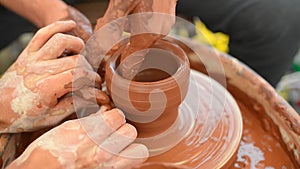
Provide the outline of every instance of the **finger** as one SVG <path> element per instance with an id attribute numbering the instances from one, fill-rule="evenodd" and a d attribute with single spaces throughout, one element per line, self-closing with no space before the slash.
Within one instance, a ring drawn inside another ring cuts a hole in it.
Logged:
<path id="1" fill-rule="evenodd" d="M 154 14 L 150 13 L 152 9 L 152 0 L 148 1 L 150 2 L 143 1 L 138 5 L 134 12 L 139 14 L 136 14 L 129 17 L 130 33 L 131 31 L 130 41 L 129 45 L 126 50 L 122 53 L 121 60 L 123 60 L 128 56 L 135 52 L 135 51 L 145 49 L 151 47 L 160 36 L 158 31 L 154 30 L 158 28 L 157 24 L 153 21 L 150 19 L 154 16 L 152 15 Z M 135 24 L 137 23 L 144 23 L 142 24 Z"/>
<path id="2" fill-rule="evenodd" d="M 49 25 L 45 27 L 40 29 L 35 35 L 28 45 L 28 51 L 30 52 L 34 52 L 40 49 L 54 34 L 58 33 L 71 31 L 76 25 L 76 23 L 75 22 L 70 20 L 71 21 L 58 21 Z"/>
<path id="3" fill-rule="evenodd" d="M 137 33 L 153 33 L 146 30 L 149 30 L 148 25 L 149 27 L 148 23 L 152 15 L 153 9 L 152 11 L 153 0 L 149 0 L 147 1 L 141 1 L 134 10 L 133 13 L 136 14 L 129 17 L 129 22 L 130 28 L 131 33 L 134 35 Z M 137 23 L 143 23 L 141 24 L 135 24 Z"/>
<path id="4" fill-rule="evenodd" d="M 74 91 L 75 90 L 78 90 L 88 86 L 91 87 L 100 88 L 101 86 L 102 81 L 100 76 L 96 72 L 82 68 L 78 67 L 80 68 L 75 68 L 75 70 L 70 73 L 73 73 L 73 77 L 72 86 L 68 85 L 64 86 L 67 87 L 72 87 Z"/>
<path id="5" fill-rule="evenodd" d="M 52 126 L 57 124 L 67 117 L 74 113 L 75 111 L 73 103 L 73 97 L 68 97 L 59 101 L 57 105 L 48 112 L 49 113 L 45 115 L 45 117 L 37 121 L 36 121 L 35 125 L 38 126 Z"/>
<path id="6" fill-rule="evenodd" d="M 78 118 L 86 117 L 90 115 L 92 115 L 96 116 L 97 115 L 96 111 L 98 114 L 102 114 L 106 111 L 108 111 L 109 107 L 105 106 L 101 106 L 99 109 L 99 106 L 93 102 L 81 98 L 73 95 L 73 96 L 62 98 L 55 107 L 51 109 L 49 113 L 49 117 L 47 119 L 51 124 L 55 124 L 60 121 L 64 119 L 70 115 L 74 113 L 76 113 Z M 82 111 L 83 109 L 84 107 L 84 111 Z"/>
<path id="7" fill-rule="evenodd" d="M 138 6 L 134 9 L 133 13 L 142 13 L 149 12 L 153 12 L 153 11 L 152 7 L 154 2 L 152 1 L 154 0 L 148 0 L 146 1 L 142 1 L 138 4 L 136 5 Z"/>
<path id="8" fill-rule="evenodd" d="M 89 87 L 85 87 L 87 88 L 84 88 L 74 92 L 74 94 L 86 100 L 93 101 L 98 104 L 102 105 L 106 105 L 110 103 L 110 99 L 107 94 L 106 94 L 102 91 L 96 88 Z"/>
<path id="9" fill-rule="evenodd" d="M 117 19 L 126 16 L 134 10 L 139 3 L 141 3 L 141 0 L 133 0 L 121 1 L 111 0 L 109 3 L 108 7 L 103 17 L 97 20 L 97 23 L 95 27 L 95 31 L 96 31 L 102 28 L 104 25 Z"/>
<path id="10" fill-rule="evenodd" d="M 136 52 L 125 58 L 124 57 L 123 59 L 124 55 L 121 56 L 121 62 L 118 68 L 119 69 L 122 76 L 128 79 L 133 79 L 136 75 L 141 70 L 141 66 L 142 66 L 145 59 L 146 54 L 150 51 L 146 49 L 147 50 L 141 50 Z M 124 52 L 122 53 L 126 55 L 126 52 Z M 130 47 L 126 48 L 129 49 Z M 129 51 L 128 49 L 127 51 Z"/>
<path id="11" fill-rule="evenodd" d="M 74 92 L 75 91 L 83 89 L 85 87 L 89 87 L 100 88 L 101 86 L 102 81 L 100 76 L 95 72 L 84 68 L 79 67 L 62 73 L 61 72 L 61 77 L 58 78 L 64 78 L 66 75 L 66 79 L 70 77 L 67 75 L 71 74 L 72 76 L 72 78 L 70 82 L 69 79 L 67 79 L 65 80 L 66 84 L 65 82 L 64 88 L 72 88 Z M 67 83 L 68 82 L 70 83 Z"/>
<path id="12" fill-rule="evenodd" d="M 96 115 L 101 114 L 107 111 L 110 111 L 111 109 L 111 107 L 107 105 L 101 105 L 100 108 L 98 107 L 97 111 L 95 111 L 92 113 L 88 115 L 82 116 L 81 117 L 77 111 L 75 112 L 78 114 L 78 118 L 80 118 L 90 116 L 98 116 Z M 75 103 L 75 107 L 78 107 L 76 105 Z M 87 105 L 85 104 L 80 104 L 83 105 Z M 85 108 L 85 106 L 82 107 Z M 85 99 L 84 101 L 86 101 Z M 96 112 L 98 113 L 95 113 Z"/>
<path id="13" fill-rule="evenodd" d="M 147 1 L 143 1 L 135 8 L 134 13 L 141 13 L 137 15 L 134 15 L 134 17 L 130 17 L 130 25 L 133 25 L 130 27 L 132 35 L 136 35 L 142 33 L 155 34 L 165 36 L 170 32 L 172 26 L 174 25 L 175 21 L 175 9 L 177 0 L 168 0 L 164 1 L 158 0 L 151 0 Z M 167 6 L 170 8 L 162 8 L 162 6 Z M 144 23 L 142 24 L 136 24 L 134 23 Z M 157 38 L 161 38 L 159 35 Z M 151 44 L 150 41 L 149 44 Z M 159 26 L 156 25 L 161 25 Z"/>
<path id="14" fill-rule="evenodd" d="M 86 42 L 92 34 L 92 26 L 90 22 L 87 17 L 86 17 L 80 12 L 76 9 L 70 6 L 68 6 L 68 11 L 71 15 L 70 16 L 72 20 L 76 21 L 77 24 L 75 28 L 71 33 L 78 37 L 79 37 Z"/>
<path id="15" fill-rule="evenodd" d="M 102 105 L 99 110 L 98 112 L 101 114 L 105 112 L 105 111 L 109 111 L 111 108 L 110 107 L 106 105 Z"/>
<path id="16" fill-rule="evenodd" d="M 100 90 L 96 89 L 93 90 L 96 90 L 96 100 L 98 104 L 104 105 L 108 105 L 110 103 L 110 99 L 108 95 L 104 92 Z"/>
<path id="17" fill-rule="evenodd" d="M 168 0 L 164 1 L 158 0 L 151 0 L 153 1 L 153 5 L 151 7 L 153 11 L 153 12 L 162 13 L 168 14 L 175 15 L 177 0 Z M 162 6 L 168 6 L 168 8 L 162 8 Z"/>
<path id="18" fill-rule="evenodd" d="M 67 121 L 55 129 L 57 131 L 61 131 L 61 129 L 69 130 L 68 131 L 70 135 L 67 138 L 66 135 L 62 135 L 58 138 L 56 138 L 56 141 L 60 139 L 62 144 L 66 144 L 66 142 L 70 141 L 77 144 L 81 142 L 80 141 L 89 147 L 95 146 L 95 141 L 99 141 L 99 144 L 103 142 L 109 135 L 115 131 L 126 122 L 124 114 L 120 111 L 116 109 L 109 111 L 102 112 L 106 109 L 98 109 L 99 111 L 91 116 L 86 117 L 81 119 L 71 120 Z M 53 125 L 58 123 L 67 116 L 68 113 L 63 114 L 52 114 L 38 121 L 34 124 L 40 126 L 38 127 Z M 67 104 L 63 103 L 57 106 L 57 111 L 64 106 L 68 106 L 72 110 L 72 97 L 66 99 Z M 57 132 L 56 134 L 58 137 L 59 135 Z M 70 114 L 74 113 L 72 111 L 68 111 L 73 113 Z M 75 132 L 76 136 L 74 137 Z"/>
<path id="19" fill-rule="evenodd" d="M 83 68 L 77 68 L 69 70 L 68 70 L 64 72 L 50 76 L 46 78 L 42 79 L 37 82 L 37 86 L 41 91 L 42 89 L 41 97 L 45 98 L 49 98 L 48 103 L 51 107 L 51 105 L 55 105 L 57 102 L 57 98 L 59 98 L 68 93 L 72 91 L 78 90 L 84 87 L 88 86 L 93 87 L 98 86 L 101 84 L 101 80 L 100 76 L 96 73 L 92 71 L 87 70 Z"/>
<path id="20" fill-rule="evenodd" d="M 126 123 L 125 117 L 122 111 L 121 111 L 117 109 L 111 109 L 113 110 L 103 112 L 103 113 L 98 112 L 97 114 L 93 115 L 80 119 L 80 123 L 82 128 L 85 132 L 86 135 L 90 138 L 91 142 L 91 144 L 96 145 L 94 144 L 100 145 L 114 132 L 124 124 Z"/>
<path id="21" fill-rule="evenodd" d="M 76 162 L 81 167 L 76 167 L 79 168 L 97 168 L 101 162 L 98 157 L 98 155 L 103 156 L 102 159 L 106 159 L 111 157 L 112 156 L 109 152 L 101 153 L 99 154 L 100 144 L 110 135 L 109 133 L 113 132 L 120 126 L 115 124 L 121 124 L 121 125 L 125 123 L 125 119 L 122 113 L 117 113 L 119 112 L 115 109 L 111 111 L 106 111 L 102 113 L 93 114 L 87 118 L 84 119 L 89 121 L 82 122 L 82 118 L 80 124 L 80 125 L 85 132 L 80 134 L 80 138 L 81 138 L 80 142 L 81 146 L 76 151 L 78 155 Z M 114 127 L 110 124 L 106 124 L 106 120 L 96 119 L 100 116 L 98 115 L 103 115 L 104 119 L 107 115 L 111 116 L 109 119 L 114 121 L 109 122 L 109 123 L 113 122 Z M 113 115 L 114 112 L 117 117 L 111 115 Z M 96 124 L 92 123 L 96 122 Z"/>
<path id="22" fill-rule="evenodd" d="M 95 31 L 92 37 L 87 42 L 85 47 L 84 54 L 87 58 L 88 61 L 96 71 L 98 69 L 100 64 L 103 60 L 105 55 L 110 51 L 112 47 L 117 47 L 115 46 L 123 37 L 122 35 L 123 31 L 123 27 L 119 24 L 127 21 L 124 20 L 128 20 L 125 18 L 121 18 L 120 20 L 114 21 L 107 24 L 97 31 Z M 102 22 L 103 21 L 100 17 L 99 22 L 101 21 Z M 105 39 L 105 41 L 102 40 Z"/>
<path id="23" fill-rule="evenodd" d="M 79 54 L 82 49 L 84 48 L 84 44 L 83 40 L 77 37 L 70 35 L 59 33 L 57 33 L 49 39 L 43 47 L 39 50 L 37 55 L 38 57 L 38 59 L 48 60 L 49 59 L 53 59 L 57 58 L 62 55 L 65 50 L 71 51 L 74 54 Z"/>
<path id="24" fill-rule="evenodd" d="M 130 145 L 117 156 L 114 156 L 110 161 L 106 163 L 107 168 L 124 169 L 129 169 L 140 164 L 141 164 L 146 161 L 149 155 L 149 154 L 148 150 L 146 146 L 142 144 L 138 144 L 134 143 Z"/>
<path id="25" fill-rule="evenodd" d="M 65 71 L 70 70 L 76 67 L 77 64 L 79 59 L 79 55 L 72 55 L 74 56 L 70 56 L 57 59 L 53 60 L 49 60 L 41 61 L 37 62 L 34 66 L 35 67 L 34 71 L 36 71 L 40 73 L 41 74 L 46 74 L 53 75 L 64 72 Z"/>
<path id="26" fill-rule="evenodd" d="M 96 160 L 100 163 L 106 162 L 106 161 L 110 160 L 113 156 L 117 155 L 130 144 L 133 142 L 137 135 L 137 132 L 135 128 L 131 125 L 127 123 L 126 123 L 117 130 L 117 131 L 113 133 L 100 145 L 99 146 L 96 157 Z"/>

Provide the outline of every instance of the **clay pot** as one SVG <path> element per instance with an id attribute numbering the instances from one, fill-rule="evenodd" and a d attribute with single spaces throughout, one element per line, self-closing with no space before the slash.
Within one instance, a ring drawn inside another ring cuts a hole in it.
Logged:
<path id="1" fill-rule="evenodd" d="M 139 135 L 138 137 L 147 137 L 156 135 L 168 129 L 174 122 L 177 118 L 178 112 L 178 107 L 186 95 L 189 84 L 189 77 L 190 71 L 188 58 L 183 50 L 177 45 L 165 40 L 159 40 L 146 52 L 147 54 L 143 56 L 144 60 L 142 65 L 140 65 L 140 72 L 136 74 L 132 80 L 126 78 L 122 76 L 119 68 L 120 64 L 120 55 L 126 43 L 113 55 L 108 59 L 106 67 L 106 76 L 105 76 L 107 88 L 114 103 L 117 107 L 124 111 L 127 119 L 137 128 Z"/>

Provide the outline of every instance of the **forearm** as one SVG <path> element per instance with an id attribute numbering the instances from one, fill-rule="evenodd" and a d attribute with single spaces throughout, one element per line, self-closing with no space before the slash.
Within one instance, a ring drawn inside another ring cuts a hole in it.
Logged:
<path id="1" fill-rule="evenodd" d="M 64 17 L 67 17 L 68 13 L 67 9 L 68 7 L 63 1 L 59 0 L 6 0 L 0 0 L 0 4 L 11 10 L 16 13 L 25 18 L 34 24 L 38 27 L 43 27 L 55 21 L 64 19 Z"/>

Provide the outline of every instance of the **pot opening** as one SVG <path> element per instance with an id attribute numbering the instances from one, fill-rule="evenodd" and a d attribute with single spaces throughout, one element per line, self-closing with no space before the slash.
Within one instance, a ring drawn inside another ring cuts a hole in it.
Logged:
<path id="1" fill-rule="evenodd" d="M 117 73 L 124 78 L 130 80 L 137 82 L 155 82 L 169 78 L 177 72 L 182 62 L 180 58 L 173 53 L 172 52 L 156 48 L 152 48 L 147 50 L 149 51 L 143 56 L 142 55 L 139 57 L 143 57 L 143 60 L 137 72 L 133 77 L 132 79 L 129 79 L 123 76 L 119 69 L 117 69 Z M 121 63 L 120 62 L 120 58 L 119 56 L 116 63 L 116 67 L 118 67 Z"/>

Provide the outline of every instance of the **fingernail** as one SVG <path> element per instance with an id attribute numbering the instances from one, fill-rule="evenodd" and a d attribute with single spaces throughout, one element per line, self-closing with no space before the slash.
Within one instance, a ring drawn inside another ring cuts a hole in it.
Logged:
<path id="1" fill-rule="evenodd" d="M 125 116 L 122 110 L 116 108 L 114 109 L 118 111 L 117 112 L 125 118 Z"/>
<path id="2" fill-rule="evenodd" d="M 102 116 L 105 121 L 111 128 L 115 130 L 116 129 L 120 127 L 120 126 L 126 122 L 124 114 L 119 112 L 119 111 L 116 110 L 118 109 L 112 109 L 114 110 L 106 111 L 104 112 Z"/>
<path id="3" fill-rule="evenodd" d="M 135 127 L 127 123 L 125 124 L 124 124 L 121 128 L 117 130 L 117 132 L 120 136 L 121 134 L 123 138 L 124 137 L 131 139 L 135 139 L 137 136 L 137 131 Z"/>
<path id="4" fill-rule="evenodd" d="M 61 22 L 65 22 L 67 24 L 73 24 L 75 27 L 76 23 L 74 20 L 65 20 Z"/>

